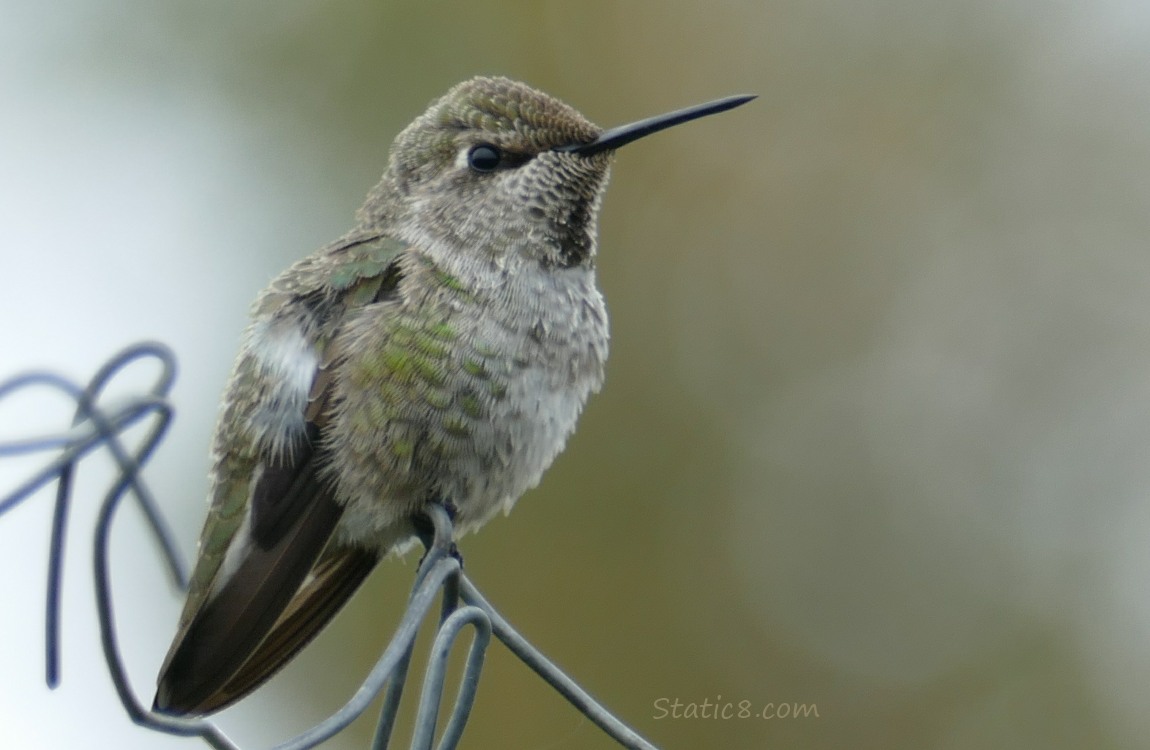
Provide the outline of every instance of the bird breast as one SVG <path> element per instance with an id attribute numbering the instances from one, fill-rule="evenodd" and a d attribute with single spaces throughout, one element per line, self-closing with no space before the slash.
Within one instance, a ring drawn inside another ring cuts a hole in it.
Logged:
<path id="1" fill-rule="evenodd" d="M 591 268 L 549 269 L 536 264 L 487 266 L 491 273 L 425 256 L 406 259 L 398 298 L 358 310 L 349 320 L 336 350 L 350 353 L 340 362 L 337 399 L 328 441 L 331 472 L 346 508 L 340 534 L 348 542 L 392 546 L 420 505 L 435 500 L 452 502 L 457 510 L 456 527 L 461 534 L 478 527 L 501 508 L 508 511 L 521 494 L 532 487 L 563 448 L 589 395 L 602 385 L 608 335 L 606 311 Z"/>

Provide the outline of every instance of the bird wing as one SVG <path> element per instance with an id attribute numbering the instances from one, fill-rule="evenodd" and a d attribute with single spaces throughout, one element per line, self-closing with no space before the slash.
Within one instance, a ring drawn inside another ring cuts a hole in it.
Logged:
<path id="1" fill-rule="evenodd" d="M 308 644 L 342 607 L 374 568 L 379 559 L 378 551 L 355 547 L 328 547 L 259 646 L 232 677 L 216 692 L 206 712 L 216 711 L 244 697 L 272 676 Z"/>
<path id="2" fill-rule="evenodd" d="M 343 511 L 331 482 L 322 475 L 324 436 L 336 374 L 331 365 L 339 355 L 330 344 L 347 309 L 388 300 L 395 294 L 399 276 L 396 260 L 404 246 L 385 237 L 351 235 L 287 270 L 256 303 L 256 320 L 274 310 L 292 310 L 315 325 L 310 338 L 319 360 L 303 414 L 304 433 L 291 441 L 274 435 L 215 446 L 221 465 L 179 629 L 160 672 L 154 710 L 174 715 L 211 713 L 232 703 L 260 685 L 299 650 L 330 620 L 374 567 L 380 551 L 329 545 Z M 242 390 L 253 386 L 237 374 L 222 420 L 243 420 L 261 405 Z M 252 368 L 238 368 L 236 373 L 253 372 Z"/>

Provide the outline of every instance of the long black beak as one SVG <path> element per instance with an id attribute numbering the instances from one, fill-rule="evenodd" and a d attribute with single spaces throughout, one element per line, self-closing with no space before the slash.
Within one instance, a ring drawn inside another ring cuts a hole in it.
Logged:
<path id="1" fill-rule="evenodd" d="M 588 156 L 608 150 L 613 150 L 633 141 L 664 129 L 699 118 L 729 110 L 755 99 L 756 95 L 741 95 L 729 97 L 656 116 L 604 131 L 598 138 L 588 143 L 559 146 L 553 150 Z"/>

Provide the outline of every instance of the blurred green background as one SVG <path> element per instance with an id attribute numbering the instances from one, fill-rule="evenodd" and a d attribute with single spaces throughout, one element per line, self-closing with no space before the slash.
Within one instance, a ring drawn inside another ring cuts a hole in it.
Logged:
<path id="1" fill-rule="evenodd" d="M 281 3 L 3 0 L 0 4 L 0 375 L 39 365 L 85 377 L 120 345 L 151 336 L 178 352 L 177 423 L 148 474 L 190 553 L 203 517 L 208 436 L 250 299 L 281 268 L 341 233 L 384 167 L 391 137 L 450 85 L 478 73 L 510 75 L 555 94 L 604 127 L 736 92 L 761 95 L 747 107 L 658 135 L 619 153 L 602 217 L 600 275 L 613 320 L 607 388 L 590 403 L 575 438 L 536 491 L 462 545 L 469 574 L 512 622 L 622 718 L 663 748 L 1138 748 L 1150 744 L 1150 599 L 1150 462 L 1150 6 L 1139 2 L 833 0 L 679 3 L 290 0 Z M 0 621 L 0 747 L 196 747 L 132 727 L 119 709 L 98 657 L 86 532 L 103 475 L 93 469 L 68 557 L 64 687 L 50 694 L 40 681 L 40 614 L 48 498 L 0 519 L 1 596 L 10 604 Z M 388 638 L 414 570 L 415 556 L 385 564 L 341 619 L 272 684 L 218 719 L 244 748 L 265 747 L 301 731 L 345 701 Z M 609 748 L 614 745 L 498 646 L 491 650 L 464 748 Z M 179 609 L 132 511 L 117 526 L 116 588 L 121 631 L 137 690 L 148 700 Z M 731 720 L 659 717 L 661 701 L 812 705 L 818 717 Z M 60 404 L 0 404 L 0 433 L 9 438 L 55 428 L 68 418 Z M 365 748 L 369 720 L 329 747 Z"/>

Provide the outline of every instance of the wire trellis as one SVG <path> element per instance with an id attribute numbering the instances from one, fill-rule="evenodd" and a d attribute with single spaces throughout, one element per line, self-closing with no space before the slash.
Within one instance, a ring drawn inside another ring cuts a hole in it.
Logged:
<path id="1" fill-rule="evenodd" d="M 217 750 L 241 750 L 214 723 L 205 719 L 178 719 L 154 713 L 141 704 L 129 685 L 116 631 L 109 568 L 109 540 L 113 519 L 125 495 L 133 495 L 159 545 L 162 561 L 177 588 L 186 589 L 188 570 L 177 549 L 172 532 L 140 473 L 171 424 L 173 412 L 168 397 L 177 369 L 173 352 L 164 344 L 147 342 L 131 346 L 110 358 L 84 387 L 51 372 L 30 372 L 0 383 L 0 402 L 32 389 L 46 388 L 65 395 L 77 405 L 71 427 L 61 433 L 0 443 L 0 457 L 52 453 L 52 460 L 0 500 L 0 516 L 55 481 L 56 493 L 50 540 L 45 620 L 45 680 L 51 689 L 60 683 L 60 602 L 64 554 L 75 473 L 80 462 L 97 449 L 105 449 L 117 465 L 117 476 L 101 502 L 96 522 L 93 567 L 101 642 L 110 677 L 122 705 L 133 722 L 153 731 L 182 736 L 198 736 Z M 425 673 L 410 748 L 428 750 L 433 746 L 450 653 L 466 627 L 474 631 L 459 687 L 446 724 L 435 747 L 446 750 L 457 747 L 472 708 L 486 651 L 492 635 L 577 709 L 623 747 L 641 750 L 657 749 L 614 716 L 530 644 L 499 615 L 464 574 L 453 545 L 451 518 L 444 508 L 434 505 L 427 514 L 435 534 L 424 541 L 427 551 L 418 568 L 407 607 L 394 636 L 363 683 L 342 708 L 312 728 L 276 746 L 276 750 L 301 750 L 319 745 L 345 729 L 386 689 L 372 745 L 373 750 L 388 748 L 408 674 L 416 633 L 437 599 L 441 599 L 438 627 Z M 130 364 L 147 359 L 159 363 L 161 371 L 149 392 L 108 406 L 99 403 L 108 385 Z M 149 425 L 138 445 L 131 450 L 120 440 L 123 432 L 138 424 Z"/>

